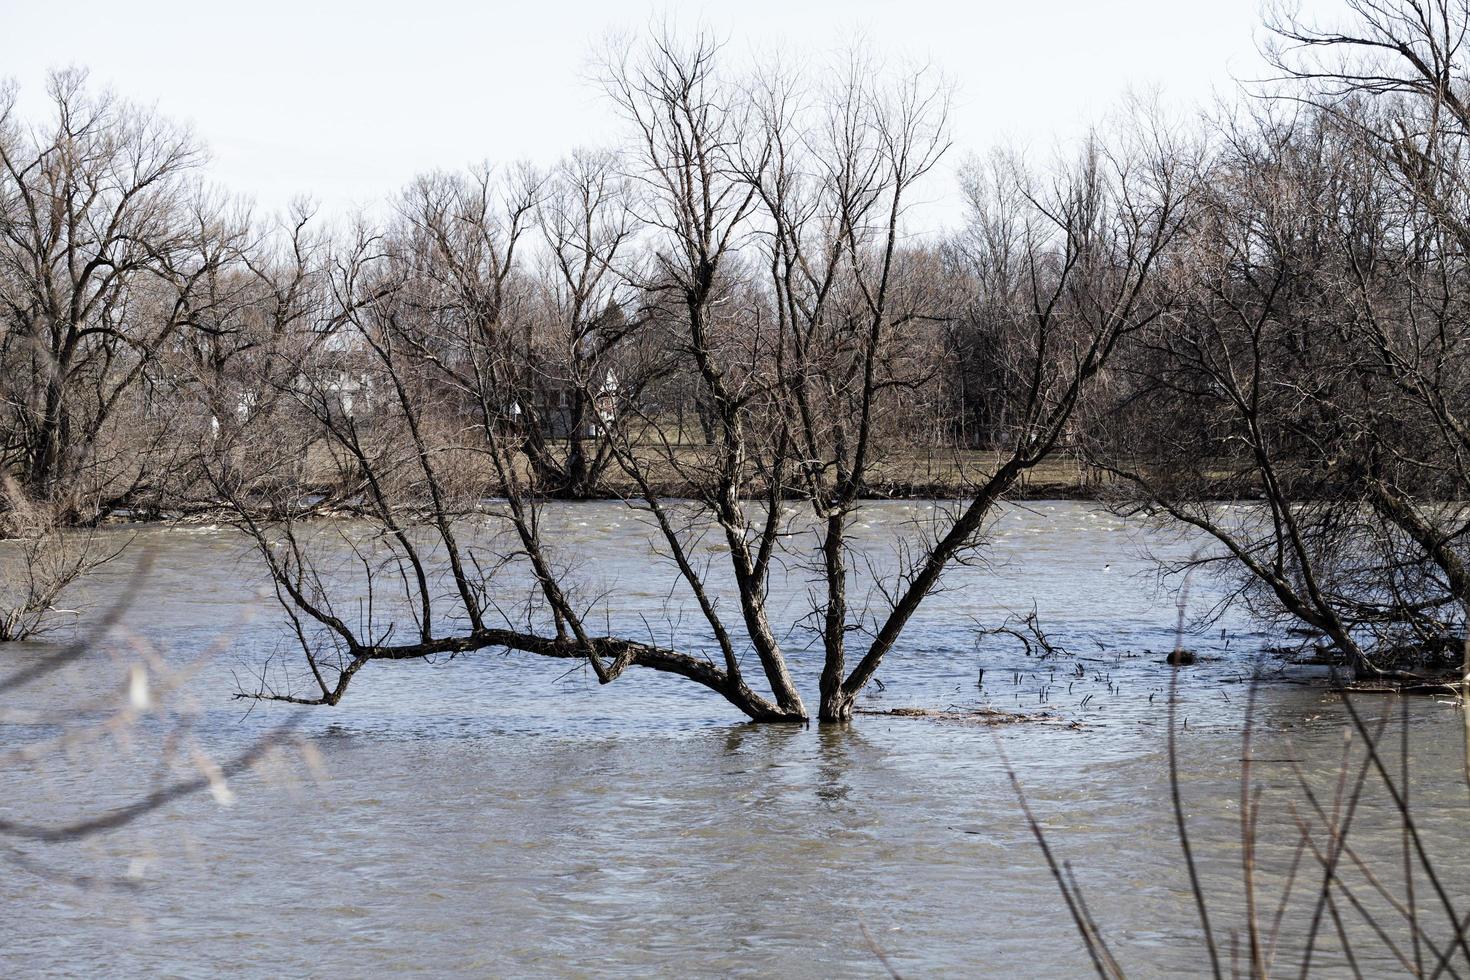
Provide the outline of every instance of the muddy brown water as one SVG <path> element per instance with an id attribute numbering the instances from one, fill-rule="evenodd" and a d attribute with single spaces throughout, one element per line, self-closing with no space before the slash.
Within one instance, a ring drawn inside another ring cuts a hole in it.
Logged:
<path id="1" fill-rule="evenodd" d="M 355 976 L 370 974 L 608 976 L 886 975 L 874 945 L 906 976 L 1052 976 L 1088 973 L 1090 962 L 1019 809 L 1001 758 L 1009 757 L 1059 858 L 1070 863 L 1103 933 L 1130 974 L 1163 976 L 1208 968 L 1170 809 L 1165 724 L 1176 606 L 1156 585 L 1143 550 L 1187 555 L 1195 543 L 1160 537 L 1085 503 L 1043 502 L 1010 509 L 998 523 L 988 561 L 959 569 L 913 624 L 863 703 L 869 708 L 997 709 L 1050 716 L 995 729 L 953 721 L 866 715 L 847 727 L 752 726 L 687 681 L 632 673 L 606 689 L 566 664 L 486 652 L 439 664 L 370 665 L 338 708 L 250 707 L 229 696 L 270 663 L 291 664 L 278 613 L 241 539 L 219 527 L 135 528 L 127 555 L 93 582 L 82 627 L 124 587 L 144 555 L 151 561 L 120 621 L 72 666 L 4 695 L 0 708 L 0 817 L 47 828 L 106 812 L 245 750 L 287 718 L 300 733 L 256 768 L 79 843 L 4 839 L 0 975 Z M 1193 840 L 1224 952 L 1243 923 L 1239 837 L 1242 720 L 1261 650 L 1275 642 L 1235 615 L 1188 639 L 1204 662 L 1180 673 L 1181 780 Z M 1269 924 L 1298 839 L 1293 814 L 1305 811 L 1291 759 L 1330 807 L 1348 720 L 1340 701 L 1320 686 L 1273 670 L 1254 696 L 1255 782 L 1261 786 L 1261 918 Z M 647 527 L 615 503 L 558 507 L 557 538 L 614 626 L 702 642 L 665 565 L 651 557 Z M 1470 906 L 1470 865 L 1459 846 L 1468 813 L 1457 708 L 1417 698 L 1395 717 L 1385 749 L 1399 766 L 1399 721 L 1407 726 L 1413 808 L 1447 894 L 1462 915 Z M 1393 894 L 1402 896 L 1403 829 L 1386 796 L 1368 784 L 1350 838 Z M 1043 626 L 1071 655 L 1040 660 L 1006 637 L 977 640 L 974 624 L 994 624 L 1034 603 Z M 1321 874 L 1308 855 L 1280 929 L 1278 972 L 1298 958 Z M 864 509 L 871 552 L 882 555 L 928 505 L 893 502 Z M 1399 961 L 1343 906 L 1362 970 L 1387 972 Z M 128 703 L 130 671 L 143 664 L 154 708 L 133 723 L 105 726 Z M 4 649 L 7 672 L 39 662 L 71 637 L 66 633 Z M 818 655 L 798 628 L 784 637 L 814 705 Z M 773 597 L 788 623 L 798 619 L 806 593 L 801 570 L 790 568 Z M 1331 926 L 1324 927 L 1315 963 L 1335 973 L 1347 967 Z M 1426 930 L 1443 942 L 1445 916 L 1416 875 Z M 1394 915 L 1358 877 L 1353 893 L 1385 917 Z M 1201 609 L 1215 596 L 1201 581 L 1189 599 Z M 1390 701 L 1358 702 L 1374 718 Z"/>

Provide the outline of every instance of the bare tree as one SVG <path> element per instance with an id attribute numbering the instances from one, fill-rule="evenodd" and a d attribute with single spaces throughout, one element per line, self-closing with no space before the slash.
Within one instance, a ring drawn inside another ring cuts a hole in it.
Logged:
<path id="1" fill-rule="evenodd" d="M 28 639 L 55 628 L 66 611 L 57 607 L 60 597 L 80 578 L 119 555 L 120 549 L 105 547 L 91 530 L 72 530 L 63 526 L 48 505 L 28 500 L 13 479 L 0 484 L 5 499 L 4 520 L 0 527 L 0 642 Z"/>
<path id="2" fill-rule="evenodd" d="M 149 426 L 140 395 L 149 366 L 160 349 L 184 327 L 194 295 L 213 269 L 218 252 L 199 244 L 220 231 L 189 182 L 202 156 L 189 134 L 112 96 L 88 93 L 83 72 L 53 74 L 48 89 L 53 114 L 48 127 L 27 127 L 17 114 L 14 86 L 0 92 L 0 352 L 4 404 L 3 465 L 18 470 L 28 495 L 41 501 L 63 502 L 67 520 L 89 519 L 115 505 L 137 481 L 151 441 L 162 436 L 158 425 Z M 107 440 L 121 434 L 128 446 Z"/>
<path id="3" fill-rule="evenodd" d="M 523 371 L 529 396 L 522 408 L 523 451 L 541 490 L 550 495 L 581 500 L 602 491 L 612 460 L 608 428 L 619 401 L 636 401 L 667 359 L 633 352 L 650 319 L 639 307 L 628 274 L 636 231 L 626 179 L 619 172 L 617 158 L 610 153 L 580 152 L 566 159 L 544 183 L 537 207 L 539 249 L 524 349 L 528 359 Z"/>
<path id="4" fill-rule="evenodd" d="M 1467 25 L 1458 3 L 1351 3 L 1347 25 L 1321 30 L 1278 12 L 1268 22 L 1281 41 L 1270 53 L 1290 78 L 1288 86 L 1251 116 L 1221 123 L 1202 186 L 1210 188 L 1189 239 L 1182 286 L 1188 297 L 1177 323 L 1153 333 L 1129 366 L 1134 378 L 1111 410 L 1109 465 L 1130 477 L 1144 505 L 1214 537 L 1223 550 L 1205 559 L 1235 578 L 1240 595 L 1269 618 L 1309 628 L 1323 652 L 1356 674 L 1433 682 L 1447 660 L 1460 660 L 1466 620 L 1465 534 L 1469 531 L 1463 411 L 1470 388 L 1470 346 L 1465 341 L 1467 239 L 1456 215 L 1464 215 L 1466 120 L 1458 105 L 1465 86 L 1454 65 Z M 1221 509 L 1211 500 L 1259 499 L 1260 505 Z"/>
<path id="5" fill-rule="evenodd" d="M 1124 339 L 1167 310 L 1166 255 L 1184 217 L 1188 191 L 1160 129 L 1141 128 L 1108 149 L 1096 140 L 1079 163 L 1036 178 L 1012 166 L 993 184 L 975 185 L 973 231 L 951 250 L 907 244 L 913 191 L 947 149 L 945 87 L 925 69 L 890 77 L 853 59 L 822 89 L 777 72 L 737 85 L 720 70 L 718 44 L 663 34 L 624 49 L 606 65 L 606 87 L 633 135 L 619 165 L 629 185 L 626 205 L 605 157 L 585 160 L 549 180 L 523 172 L 430 177 L 412 186 L 378 257 L 337 278 L 338 354 L 359 364 L 378 402 L 370 421 L 343 410 L 299 378 L 293 397 L 334 450 L 351 459 L 359 479 L 337 497 L 367 518 L 368 526 L 324 532 L 303 521 L 324 504 L 283 483 L 268 519 L 250 505 L 259 488 L 244 484 L 233 497 L 238 521 L 256 539 L 301 642 L 305 671 L 267 676 L 246 696 L 335 705 L 358 670 L 372 661 L 451 656 L 492 646 L 583 662 L 606 684 L 635 666 L 680 675 L 716 692 L 754 720 L 801 721 L 809 716 L 781 638 L 808 626 L 822 644 L 819 719 L 843 721 L 942 574 L 981 545 L 986 522 L 1017 479 L 1067 440 L 1080 401 Z M 903 543 L 891 569 L 881 572 L 854 532 L 880 460 L 902 451 L 908 417 L 937 383 L 932 351 L 957 302 L 934 282 L 964 277 L 956 266 L 1004 268 L 994 296 L 976 297 L 1009 323 L 1007 356 L 1017 365 L 1011 428 L 999 465 L 966 471 L 961 491 Z M 545 508 L 578 450 L 547 464 L 533 434 L 548 378 L 598 411 L 597 450 L 616 462 L 634 512 L 650 525 L 683 599 L 698 608 L 704 635 L 684 648 L 593 627 L 600 602 L 552 532 Z M 689 447 L 657 397 L 659 378 L 678 373 L 708 414 L 709 443 Z M 776 623 L 769 597 L 776 572 L 811 576 L 812 607 L 798 623 Z M 606 364 L 619 364 L 640 383 L 608 386 Z M 746 672 L 752 657 L 765 694 Z"/>

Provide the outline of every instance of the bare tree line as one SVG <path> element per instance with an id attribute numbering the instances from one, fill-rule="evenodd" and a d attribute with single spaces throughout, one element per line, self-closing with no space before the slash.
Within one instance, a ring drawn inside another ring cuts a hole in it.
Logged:
<path id="1" fill-rule="evenodd" d="M 334 705 L 367 663 L 502 648 L 581 662 L 604 684 L 639 666 L 695 680 L 755 719 L 807 719 L 788 647 L 798 626 L 820 651 L 820 719 L 842 720 L 950 567 L 974 558 L 995 510 L 1031 470 L 1066 453 L 1107 474 L 1114 505 L 1216 540 L 1206 558 L 1261 615 L 1311 632 L 1319 655 L 1358 674 L 1419 683 L 1459 656 L 1470 586 L 1465 564 L 1467 387 L 1464 79 L 1455 67 L 1467 18 L 1463 5 L 1359 0 L 1337 32 L 1270 15 L 1283 84 L 1188 128 L 1141 107 L 1052 166 L 997 152 L 964 167 L 965 220 L 954 234 L 926 234 L 911 215 L 951 148 L 946 83 L 930 69 L 888 72 L 857 54 L 824 70 L 734 70 L 713 38 L 655 32 L 603 59 L 600 81 L 627 128 L 622 146 L 573 154 L 555 168 L 489 167 L 421 176 L 393 200 L 388 218 L 327 232 L 305 206 L 270 224 L 207 189 L 191 137 L 66 73 L 52 79 L 50 123 L 26 125 L 10 90 L 0 105 L 1 463 L 28 503 L 60 526 L 194 509 L 224 509 L 257 544 L 300 641 L 302 661 L 248 695 Z M 550 500 L 617 496 L 645 523 L 699 629 L 666 642 L 607 629 L 606 606 L 547 523 Z M 917 524 L 880 575 L 856 540 L 857 512 L 920 451 L 947 460 L 932 521 Z M 807 575 L 811 604 L 800 623 L 778 622 L 768 601 L 773 575 Z"/>
<path id="2" fill-rule="evenodd" d="M 1467 509 L 1465 414 L 1470 398 L 1466 319 L 1465 153 L 1470 117 L 1462 110 L 1466 79 L 1457 65 L 1470 17 L 1460 3 L 1351 2 L 1339 27 L 1312 26 L 1281 13 L 1267 21 L 1278 41 L 1269 53 L 1286 80 L 1285 97 L 1251 104 L 1219 124 L 1196 219 L 1178 255 L 1184 284 L 1172 323 L 1149 330 L 1125 366 L 1124 397 L 1107 408 L 1111 424 L 1096 431 L 1099 462 L 1125 477 L 1128 496 L 1173 523 L 1206 532 L 1222 547 L 1204 559 L 1237 584 L 1237 594 L 1268 618 L 1311 632 L 1319 653 L 1357 675 L 1421 683 L 1462 659 L 1469 583 L 1464 562 Z M 1222 498 L 1259 502 L 1225 509 L 1211 502 Z"/>

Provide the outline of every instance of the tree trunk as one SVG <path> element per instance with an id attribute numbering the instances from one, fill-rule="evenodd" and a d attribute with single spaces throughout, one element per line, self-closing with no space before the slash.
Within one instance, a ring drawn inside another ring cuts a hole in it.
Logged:
<path id="1" fill-rule="evenodd" d="M 855 698 L 843 691 L 840 682 L 833 690 L 827 690 L 824 682 L 819 709 L 819 721 L 825 723 L 831 722 L 838 723 L 850 721 L 854 710 Z"/>

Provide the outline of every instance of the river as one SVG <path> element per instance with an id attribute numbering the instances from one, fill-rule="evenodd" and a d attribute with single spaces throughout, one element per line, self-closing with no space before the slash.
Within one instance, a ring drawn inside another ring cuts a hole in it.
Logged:
<path id="1" fill-rule="evenodd" d="M 290 659 L 278 609 L 243 539 L 222 526 L 148 527 L 108 531 L 133 537 L 125 555 L 91 580 L 82 629 L 126 588 L 132 598 L 113 627 L 72 664 L 4 695 L 0 818 L 46 827 L 104 813 L 247 750 L 285 721 L 297 727 L 261 764 L 99 835 L 55 844 L 5 837 L 0 975 L 359 976 L 374 973 L 489 976 L 886 976 L 882 957 L 905 976 L 1051 976 L 1087 973 L 1090 959 L 1022 814 L 1002 760 L 1008 757 L 1059 860 L 1069 861 L 1103 936 L 1129 974 L 1161 976 L 1208 968 L 1169 800 L 1166 724 L 1177 608 L 1144 553 L 1187 554 L 1195 543 L 1163 538 L 1087 503 L 1041 502 L 1010 508 L 998 522 L 987 561 L 958 569 L 914 622 L 862 704 L 867 708 L 1004 709 L 1029 718 L 995 728 L 960 720 L 864 715 L 847 727 L 754 726 L 689 682 L 633 672 L 607 688 L 563 662 L 484 652 L 441 664 L 370 664 L 338 707 L 299 709 L 230 699 L 273 657 Z M 1291 761 L 1331 806 L 1348 720 L 1341 700 L 1302 672 L 1282 672 L 1261 651 L 1277 642 L 1234 613 L 1187 640 L 1203 663 L 1178 672 L 1181 779 L 1189 826 L 1224 956 L 1245 912 L 1239 884 L 1242 724 L 1256 669 L 1253 781 L 1261 785 L 1261 918 L 1269 924 L 1306 808 Z M 1362 700 L 1364 715 L 1396 711 L 1385 753 L 1399 765 L 1399 724 L 1406 726 L 1417 828 L 1460 915 L 1470 904 L 1470 861 L 1453 859 L 1467 813 L 1458 709 L 1434 699 Z M 668 566 L 651 559 L 648 529 L 615 503 L 560 506 L 552 517 L 615 624 L 680 634 Z M 1351 835 L 1390 893 L 1402 892 L 1403 827 L 1379 784 L 1370 779 Z M 1278 967 L 1298 958 L 1321 872 L 1307 853 L 1282 925 Z M 1070 653 L 1041 659 L 1012 638 L 975 632 L 1034 605 L 1043 628 Z M 885 502 L 863 510 L 875 550 L 928 505 Z M 74 636 L 68 631 L 3 649 L 8 673 L 43 662 Z M 1343 904 L 1362 969 L 1379 973 L 1399 964 Z M 1337 971 L 1347 966 L 1331 926 L 1323 926 L 1315 963 Z M 774 599 L 795 620 L 805 589 L 795 574 Z M 817 653 L 792 654 L 814 705 Z M 1438 907 L 1422 874 L 1416 880 L 1426 926 Z M 126 706 L 146 679 L 149 710 L 132 720 Z M 1200 610 L 1218 596 L 1199 581 L 1189 603 Z M 1372 887 L 1360 876 L 1349 884 L 1373 908 Z"/>

